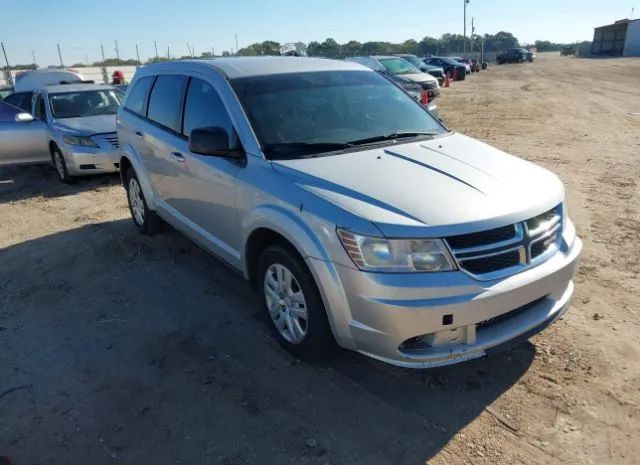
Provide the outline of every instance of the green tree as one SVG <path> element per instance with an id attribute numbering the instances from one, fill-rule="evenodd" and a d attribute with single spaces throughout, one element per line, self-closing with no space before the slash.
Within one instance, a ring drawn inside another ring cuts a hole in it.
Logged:
<path id="1" fill-rule="evenodd" d="M 390 53 L 388 43 L 384 42 L 365 42 L 362 47 L 362 55 L 382 55 Z"/>
<path id="2" fill-rule="evenodd" d="M 409 39 L 398 45 L 393 48 L 396 48 L 395 53 L 413 54 L 415 55 L 419 53 L 419 46 L 418 42 L 413 39 Z"/>
<path id="3" fill-rule="evenodd" d="M 341 57 L 349 57 L 358 56 L 362 54 L 362 49 L 363 45 L 360 42 L 352 40 L 341 46 Z"/>
<path id="4" fill-rule="evenodd" d="M 420 56 L 433 55 L 437 55 L 439 52 L 439 40 L 433 37 L 425 36 L 418 44 L 418 49 L 416 54 Z"/>

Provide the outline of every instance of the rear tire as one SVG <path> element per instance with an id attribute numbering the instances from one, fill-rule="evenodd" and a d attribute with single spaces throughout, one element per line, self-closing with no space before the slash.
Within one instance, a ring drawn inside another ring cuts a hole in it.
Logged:
<path id="1" fill-rule="evenodd" d="M 125 188 L 127 192 L 127 197 L 130 211 L 134 224 L 141 233 L 147 235 L 152 235 L 158 231 L 159 227 L 159 219 L 156 213 L 150 209 L 148 206 L 138 178 L 133 168 L 129 168 L 126 174 L 125 180 Z"/>
<path id="2" fill-rule="evenodd" d="M 51 149 L 52 161 L 57 174 L 60 181 L 66 184 L 74 184 L 77 180 L 75 177 L 70 175 L 68 171 L 66 162 L 62 153 L 59 148 L 54 144 Z"/>
<path id="3" fill-rule="evenodd" d="M 280 345 L 297 358 L 307 360 L 320 360 L 329 358 L 335 349 L 335 342 L 322 300 L 315 282 L 305 263 L 288 247 L 281 245 L 273 245 L 266 248 L 261 254 L 258 265 L 258 281 L 264 307 L 271 322 L 273 331 Z"/>

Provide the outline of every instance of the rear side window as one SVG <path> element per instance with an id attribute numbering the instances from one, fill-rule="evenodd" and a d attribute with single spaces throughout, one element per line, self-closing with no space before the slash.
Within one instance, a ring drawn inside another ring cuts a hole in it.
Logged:
<path id="1" fill-rule="evenodd" d="M 147 117 L 151 120 L 178 133 L 180 132 L 181 114 L 181 105 L 184 87 L 187 78 L 185 76 L 169 75 L 159 75 L 156 80 L 150 95 L 148 109 Z"/>
<path id="2" fill-rule="evenodd" d="M 185 103 L 183 131 L 183 134 L 188 137 L 193 129 L 204 127 L 218 126 L 226 129 L 229 134 L 233 134 L 233 128 L 230 118 L 222 101 L 218 94 L 211 85 L 206 82 L 196 78 L 192 78 L 190 82 Z"/>
<path id="3" fill-rule="evenodd" d="M 18 92 L 20 93 L 15 93 L 8 96 L 4 99 L 5 102 L 10 104 L 26 112 L 31 113 L 31 106 L 32 92 Z"/>
<path id="4" fill-rule="evenodd" d="M 146 112 L 146 103 L 149 90 L 153 81 L 153 76 L 147 76 L 138 80 L 131 90 L 125 104 L 125 108 L 133 112 L 144 116 Z"/>
<path id="5" fill-rule="evenodd" d="M 0 123 L 5 122 L 15 122 L 16 116 L 22 111 L 14 106 L 7 104 L 0 100 Z"/>

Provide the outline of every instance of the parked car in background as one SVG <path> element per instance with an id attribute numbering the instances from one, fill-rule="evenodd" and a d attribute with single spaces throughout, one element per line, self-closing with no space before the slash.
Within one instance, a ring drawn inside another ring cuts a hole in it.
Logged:
<path id="1" fill-rule="evenodd" d="M 560 52 L 561 56 L 571 56 L 575 55 L 576 51 L 576 46 L 574 45 L 566 45 L 561 48 Z"/>
<path id="2" fill-rule="evenodd" d="M 393 72 L 388 68 L 389 64 L 386 67 L 383 62 L 374 56 L 367 56 L 363 57 L 352 57 L 344 59 L 364 65 L 375 71 L 384 75 L 402 88 L 418 101 L 423 102 L 425 92 L 428 98 L 427 109 L 438 117 L 439 111 L 435 101 L 436 97 L 440 95 L 440 89 L 437 80 L 432 76 L 421 72 L 404 60 L 400 58 L 396 58 L 404 62 L 403 66 L 410 65 L 410 73 Z M 391 59 L 396 57 L 387 57 Z M 416 79 L 416 72 L 418 76 Z"/>
<path id="3" fill-rule="evenodd" d="M 68 84 L 47 86 L 27 92 L 16 93 L 22 99 L 16 107 L 26 112 L 27 101 L 26 97 L 30 95 L 29 113 L 35 121 L 8 127 L 2 132 L 3 142 L 0 146 L 2 163 L 31 163 L 37 161 L 53 161 L 57 174 L 63 182 L 70 183 L 74 181 L 76 176 L 117 171 L 119 166 L 119 147 L 116 131 L 116 113 L 123 97 L 122 92 L 112 87 L 94 84 Z M 26 138 L 31 137 L 28 154 L 18 147 Z"/>
<path id="4" fill-rule="evenodd" d="M 458 80 L 465 80 L 466 76 L 466 66 L 448 57 L 431 56 L 424 59 L 425 63 L 430 65 L 442 67 L 445 73 L 451 78 L 453 78 L 455 69 L 457 71 L 457 76 Z"/>
<path id="5" fill-rule="evenodd" d="M 470 74 L 472 71 L 471 64 L 464 59 L 460 57 L 448 57 L 464 65 L 465 67 L 465 72 L 466 74 Z"/>
<path id="6" fill-rule="evenodd" d="M 496 58 L 498 64 L 513 63 L 534 62 L 535 54 L 523 48 L 511 48 L 500 54 Z"/>
<path id="7" fill-rule="evenodd" d="M 0 165 L 40 163 L 52 160 L 41 148 L 48 143 L 46 126 L 42 121 L 34 120 L 33 116 L 16 107 L 0 100 Z"/>
<path id="8" fill-rule="evenodd" d="M 456 60 L 468 66 L 469 69 L 471 73 L 480 71 L 480 66 L 477 61 L 477 60 L 470 58 L 460 58 Z"/>
<path id="9" fill-rule="evenodd" d="M 424 90 L 428 92 L 430 100 L 440 95 L 440 89 L 437 78 L 427 73 L 421 71 L 405 59 L 393 56 L 371 56 L 366 58 L 369 60 L 373 60 L 383 67 L 387 74 L 396 77 L 400 77 L 404 79 L 421 85 Z M 346 60 L 360 62 L 360 57 L 354 57 Z M 361 64 L 368 65 L 363 62 Z"/>
<path id="10" fill-rule="evenodd" d="M 54 68 L 52 69 L 46 68 L 18 73 L 15 78 L 15 86 L 12 93 L 5 97 L 5 101 L 23 110 L 24 112 L 31 113 L 32 109 L 32 100 L 35 89 L 40 89 L 52 85 L 75 83 L 80 83 L 85 82 L 83 76 L 73 70 L 62 68 L 63 69 Z"/>
<path id="11" fill-rule="evenodd" d="M 415 55 L 407 54 L 395 54 L 393 55 L 402 58 L 408 61 L 417 68 L 421 71 L 429 74 L 433 76 L 437 79 L 440 86 L 443 86 L 444 82 L 444 71 L 442 67 L 430 65 L 426 64 L 423 59 L 420 58 Z"/>
<path id="12" fill-rule="evenodd" d="M 121 172 L 134 224 L 144 234 L 153 234 L 160 217 L 243 274 L 258 294 L 278 342 L 299 358 L 318 358 L 329 354 L 335 344 L 399 366 L 418 368 L 441 366 L 481 357 L 498 345 L 535 334 L 567 312 L 582 245 L 567 214 L 562 182 L 549 171 L 446 128 L 423 107 L 380 74 L 358 64 L 335 60 L 281 57 L 232 57 L 207 60 L 169 62 L 146 65 L 137 71 L 118 116 L 118 134 L 122 145 Z"/>
<path id="13" fill-rule="evenodd" d="M 32 91 L 50 85 L 76 83 L 80 83 L 85 81 L 83 76 L 74 70 L 63 68 L 46 68 L 42 69 L 27 71 L 17 74 L 15 78 L 15 92 L 23 92 Z"/>

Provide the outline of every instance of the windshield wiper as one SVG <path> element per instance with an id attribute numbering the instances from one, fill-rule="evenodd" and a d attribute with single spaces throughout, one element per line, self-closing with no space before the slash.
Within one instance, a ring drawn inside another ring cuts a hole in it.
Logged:
<path id="1" fill-rule="evenodd" d="M 263 149 L 269 153 L 269 159 L 284 159 L 311 158 L 319 154 L 331 152 L 349 148 L 354 145 L 347 143 L 317 142 L 289 142 L 287 143 L 274 143 L 264 144 Z"/>
<path id="2" fill-rule="evenodd" d="M 429 132 L 426 131 L 422 132 L 399 132 L 376 136 L 372 137 L 348 142 L 348 144 L 355 145 L 362 145 L 393 140 L 404 138 L 407 138 L 423 136 L 430 136 L 437 135 L 439 132 L 429 131 Z"/>

